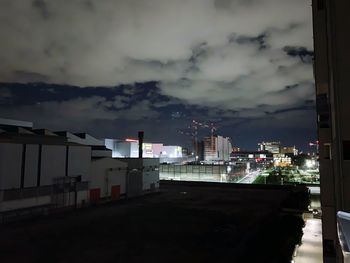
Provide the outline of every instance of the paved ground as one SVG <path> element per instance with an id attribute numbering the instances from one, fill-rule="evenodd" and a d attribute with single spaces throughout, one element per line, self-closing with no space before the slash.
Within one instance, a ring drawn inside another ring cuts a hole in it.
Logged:
<path id="1" fill-rule="evenodd" d="M 306 225 L 304 229 L 303 228 L 304 234 L 302 240 L 302 244 L 297 251 L 297 255 L 294 259 L 295 263 L 323 263 L 322 256 L 322 230 L 321 219 L 316 219 L 310 218 L 306 220 Z"/>

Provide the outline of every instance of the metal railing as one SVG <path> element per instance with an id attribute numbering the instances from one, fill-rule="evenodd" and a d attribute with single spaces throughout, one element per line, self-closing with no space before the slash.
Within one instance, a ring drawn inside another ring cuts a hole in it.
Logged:
<path id="1" fill-rule="evenodd" d="M 349 251 L 350 243 L 350 213 L 340 211 L 337 213 L 338 231 L 338 236 L 341 246 L 343 254 L 344 259 L 344 263 L 350 263 L 350 249 Z"/>

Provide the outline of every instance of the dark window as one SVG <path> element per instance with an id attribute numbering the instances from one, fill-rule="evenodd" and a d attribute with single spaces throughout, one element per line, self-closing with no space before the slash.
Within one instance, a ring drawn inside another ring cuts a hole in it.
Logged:
<path id="1" fill-rule="evenodd" d="M 40 186 L 41 176 L 41 167 L 42 151 L 42 146 L 40 143 L 39 148 L 38 161 L 38 165 L 37 180 L 37 186 Z"/>
<path id="2" fill-rule="evenodd" d="M 65 176 L 68 176 L 68 169 L 69 155 L 69 146 L 66 146 L 66 150 L 65 163 Z"/>
<path id="3" fill-rule="evenodd" d="M 26 144 L 23 144 L 22 149 L 22 156 L 21 169 L 21 173 L 20 188 L 23 188 L 24 186 L 24 181 L 25 171 L 26 155 Z"/>
<path id="4" fill-rule="evenodd" d="M 343 156 L 344 160 L 350 160 L 350 141 L 348 140 L 344 141 L 343 142 Z"/>
<path id="5" fill-rule="evenodd" d="M 316 102 L 317 112 L 320 113 L 328 113 L 329 111 L 329 105 L 328 98 L 327 94 L 319 94 L 321 95 L 317 95 Z"/>
<path id="6" fill-rule="evenodd" d="M 324 147 L 324 159 L 331 159 L 331 145 L 329 144 L 325 144 Z"/>
<path id="7" fill-rule="evenodd" d="M 329 114 L 327 113 L 323 113 L 325 114 L 319 114 L 318 117 L 318 124 L 320 128 L 328 128 L 330 127 L 329 122 L 330 122 L 329 118 Z"/>
<path id="8" fill-rule="evenodd" d="M 317 5 L 317 9 L 319 10 L 323 10 L 324 8 L 324 0 L 318 0 Z"/>

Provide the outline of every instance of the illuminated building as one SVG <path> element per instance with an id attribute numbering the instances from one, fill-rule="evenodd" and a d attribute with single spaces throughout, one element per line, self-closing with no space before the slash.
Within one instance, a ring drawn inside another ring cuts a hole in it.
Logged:
<path id="1" fill-rule="evenodd" d="M 234 146 L 232 148 L 233 153 L 234 152 L 239 152 L 241 150 L 240 147 Z"/>
<path id="2" fill-rule="evenodd" d="M 267 151 L 240 151 L 236 152 L 232 152 L 231 155 L 231 161 L 236 162 L 255 162 L 264 164 L 268 164 L 273 162 L 273 155 L 271 152 Z"/>
<path id="3" fill-rule="evenodd" d="M 105 144 L 107 148 L 112 150 L 112 157 L 117 158 L 138 158 L 138 150 L 139 144 L 138 140 L 128 138 L 124 140 L 110 139 L 105 139 Z M 182 151 L 182 147 L 180 146 L 164 145 L 160 143 L 143 143 L 142 145 L 143 153 L 143 157 L 148 158 L 183 158 Z"/>
<path id="4" fill-rule="evenodd" d="M 261 151 L 268 151 L 274 154 L 278 154 L 281 153 L 281 143 L 279 142 L 263 142 L 258 144 L 260 152 Z"/>
<path id="5" fill-rule="evenodd" d="M 291 156 L 291 155 L 295 156 L 298 155 L 298 150 L 294 147 L 296 146 L 287 147 L 283 146 L 282 148 L 281 146 L 281 154 L 285 154 Z"/>
<path id="6" fill-rule="evenodd" d="M 281 167 L 290 166 L 292 162 L 291 159 L 291 157 L 287 156 L 284 154 L 274 154 L 273 157 L 274 166 L 279 166 Z"/>

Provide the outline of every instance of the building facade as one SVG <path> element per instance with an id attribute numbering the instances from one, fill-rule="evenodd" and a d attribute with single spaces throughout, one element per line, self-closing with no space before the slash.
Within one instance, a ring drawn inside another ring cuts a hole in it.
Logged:
<path id="1" fill-rule="evenodd" d="M 258 144 L 260 152 L 261 151 L 268 151 L 274 154 L 278 154 L 281 153 L 281 143 L 279 142 L 263 142 Z"/>
<path id="2" fill-rule="evenodd" d="M 298 155 L 298 151 L 295 146 L 282 146 L 281 149 L 281 154 L 284 154 L 290 156 L 294 156 Z"/>
<path id="3" fill-rule="evenodd" d="M 126 163 L 114 158 L 106 157 L 104 158 L 93 158 L 91 162 L 90 169 L 90 183 L 89 187 L 90 201 L 93 202 L 99 202 L 100 199 L 108 199 L 117 200 L 126 195 L 127 192 L 126 187 L 126 182 L 128 170 L 128 165 Z"/>
<path id="4" fill-rule="evenodd" d="M 138 157 L 138 152 L 139 144 L 138 140 L 130 139 L 123 140 L 111 139 L 105 139 L 105 145 L 108 149 L 112 150 L 112 157 L 119 158 L 134 158 Z M 142 145 L 143 153 L 143 157 L 148 158 L 183 158 L 182 148 L 181 146 L 165 145 L 158 143 L 143 143 Z"/>
<path id="5" fill-rule="evenodd" d="M 121 197 L 140 195 L 159 188 L 159 159 L 149 158 L 111 158 L 112 151 L 107 149 L 104 145 L 104 141 L 99 140 L 87 134 L 74 134 L 67 132 L 52 132 L 45 129 L 33 129 L 33 123 L 0 119 L 0 222 L 14 211 L 31 214 L 34 210 L 43 212 L 68 207 L 80 207 L 90 203 L 96 203 L 102 200 L 117 200 Z"/>
<path id="6" fill-rule="evenodd" d="M 204 143 L 204 161 L 208 162 L 219 161 L 229 161 L 230 159 L 230 155 L 232 151 L 232 145 L 230 141 L 230 138 L 217 135 L 206 137 L 205 137 L 203 141 Z"/>
<path id="7" fill-rule="evenodd" d="M 337 235 L 337 227 L 336 215 L 339 210 L 350 212 L 350 124 L 349 120 L 350 112 L 349 102 L 350 98 L 350 91 L 349 87 L 350 79 L 349 69 L 350 65 L 350 37 L 349 30 L 350 18 L 349 14 L 350 2 L 341 0 L 314 0 L 312 5 L 313 11 L 314 46 L 314 69 L 316 89 L 317 119 L 319 144 L 320 179 L 321 187 L 322 222 L 324 262 L 343 262 L 343 255 Z"/>
<path id="8" fill-rule="evenodd" d="M 8 124 L 0 123 L 1 130 L 0 135 L 0 212 L 4 211 L 27 208 L 38 206 L 51 206 L 55 207 L 72 206 L 72 205 L 79 206 L 88 201 L 88 194 L 89 170 L 91 158 L 91 148 L 86 146 L 68 142 L 66 137 L 59 136 L 46 130 L 37 130 L 30 127 L 23 127 L 21 123 L 16 123 Z"/>

